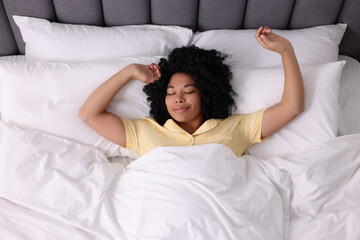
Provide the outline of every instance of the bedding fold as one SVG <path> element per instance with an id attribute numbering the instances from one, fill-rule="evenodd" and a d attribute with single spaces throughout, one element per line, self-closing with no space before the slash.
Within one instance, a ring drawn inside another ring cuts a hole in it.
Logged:
<path id="1" fill-rule="evenodd" d="M 286 160 L 278 158 L 267 159 L 266 162 L 277 168 L 289 173 L 291 180 L 292 197 L 290 203 L 291 219 L 289 239 L 299 239 L 299 235 L 304 239 L 314 240 L 323 239 L 338 239 L 351 240 L 360 239 L 360 229 L 357 227 L 360 223 L 360 153 L 360 134 L 354 134 L 335 138 L 309 147 L 301 153 L 288 158 Z"/>
<path id="2" fill-rule="evenodd" d="M 1 129 L 5 144 L 1 144 L 0 177 L 0 196 L 14 203 L 48 216 L 93 235 L 100 239 L 196 239 L 239 239 L 239 235 L 246 239 L 282 239 L 287 232 L 289 200 L 288 179 L 286 172 L 279 171 L 269 165 L 261 164 L 259 160 L 250 156 L 238 158 L 228 147 L 218 144 L 184 147 L 160 147 L 139 158 L 125 167 L 120 164 L 109 163 L 104 155 L 96 149 L 78 144 L 32 130 L 22 130 L 13 126 L 3 123 Z"/>
<path id="3" fill-rule="evenodd" d="M 25 232 L 16 229 L 32 229 L 29 239 L 36 234 L 36 239 L 48 239 L 49 235 L 62 236 L 72 233 L 80 239 L 252 239 L 282 239 L 297 240 L 340 239 L 351 240 L 360 238 L 360 231 L 356 227 L 360 222 L 360 172 L 360 134 L 339 137 L 311 146 L 299 154 L 286 158 L 273 157 L 268 159 L 245 155 L 239 158 L 226 146 L 214 143 L 205 145 L 185 147 L 159 147 L 125 166 L 119 163 L 110 163 L 102 152 L 97 149 L 33 130 L 24 130 L 10 124 L 0 122 L 2 141 L 0 145 L 0 207 L 0 230 L 7 239 L 21 239 Z M 44 226 L 49 226 L 49 230 L 42 230 Z M 67 232 L 62 234 L 60 228 Z"/>

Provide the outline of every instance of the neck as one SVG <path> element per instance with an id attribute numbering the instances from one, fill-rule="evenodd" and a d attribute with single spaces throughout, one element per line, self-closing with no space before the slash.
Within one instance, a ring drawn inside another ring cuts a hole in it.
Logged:
<path id="1" fill-rule="evenodd" d="M 185 122 L 177 122 L 178 125 L 183 129 L 190 134 L 193 134 L 203 123 L 204 122 L 202 116 L 201 118 L 195 119 L 191 121 Z"/>

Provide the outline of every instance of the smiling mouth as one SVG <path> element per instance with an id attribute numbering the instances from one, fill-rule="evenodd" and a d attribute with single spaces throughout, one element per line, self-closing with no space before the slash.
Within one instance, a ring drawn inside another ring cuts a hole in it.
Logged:
<path id="1" fill-rule="evenodd" d="M 174 109 L 172 110 L 177 113 L 182 113 L 188 110 L 189 108 L 190 107 L 186 108 L 182 108 Z"/>

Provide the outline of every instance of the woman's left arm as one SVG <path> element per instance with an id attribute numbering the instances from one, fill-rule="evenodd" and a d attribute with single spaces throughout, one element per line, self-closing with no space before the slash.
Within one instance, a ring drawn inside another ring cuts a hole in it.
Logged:
<path id="1" fill-rule="evenodd" d="M 265 48 L 271 51 L 277 52 L 281 55 L 285 78 L 282 98 L 280 102 L 268 108 L 264 111 L 262 123 L 261 138 L 263 139 L 274 133 L 293 120 L 297 116 L 304 111 L 304 86 L 302 77 L 295 53 L 291 43 L 286 39 L 276 34 L 272 33 L 272 30 L 268 27 L 260 27 L 257 31 L 255 36 L 258 42 Z"/>

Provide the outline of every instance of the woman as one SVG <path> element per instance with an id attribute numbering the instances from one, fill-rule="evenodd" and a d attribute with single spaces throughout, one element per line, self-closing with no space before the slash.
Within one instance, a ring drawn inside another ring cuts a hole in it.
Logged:
<path id="1" fill-rule="evenodd" d="M 230 84 L 231 73 L 227 65 L 223 64 L 224 57 L 218 52 L 214 50 L 205 50 L 194 47 L 175 49 L 169 56 L 168 60 L 162 59 L 159 66 L 154 64 L 148 65 L 132 64 L 122 69 L 94 91 L 79 111 L 79 115 L 88 125 L 110 141 L 133 150 L 142 155 L 154 148 L 160 146 L 179 146 L 196 145 L 214 142 L 226 145 L 232 149 L 237 156 L 241 156 L 252 143 L 259 142 L 282 128 L 304 110 L 304 90 L 302 78 L 298 63 L 291 43 L 286 39 L 273 33 L 269 27 L 260 27 L 257 31 L 255 37 L 262 47 L 281 54 L 285 76 L 283 96 L 280 102 L 266 109 L 247 115 L 231 115 L 231 109 L 234 105 L 233 97 L 234 93 Z M 148 84 L 143 88 L 150 102 L 152 118 L 146 118 L 139 120 L 122 119 L 106 110 L 115 95 L 131 79 L 137 79 Z"/>

